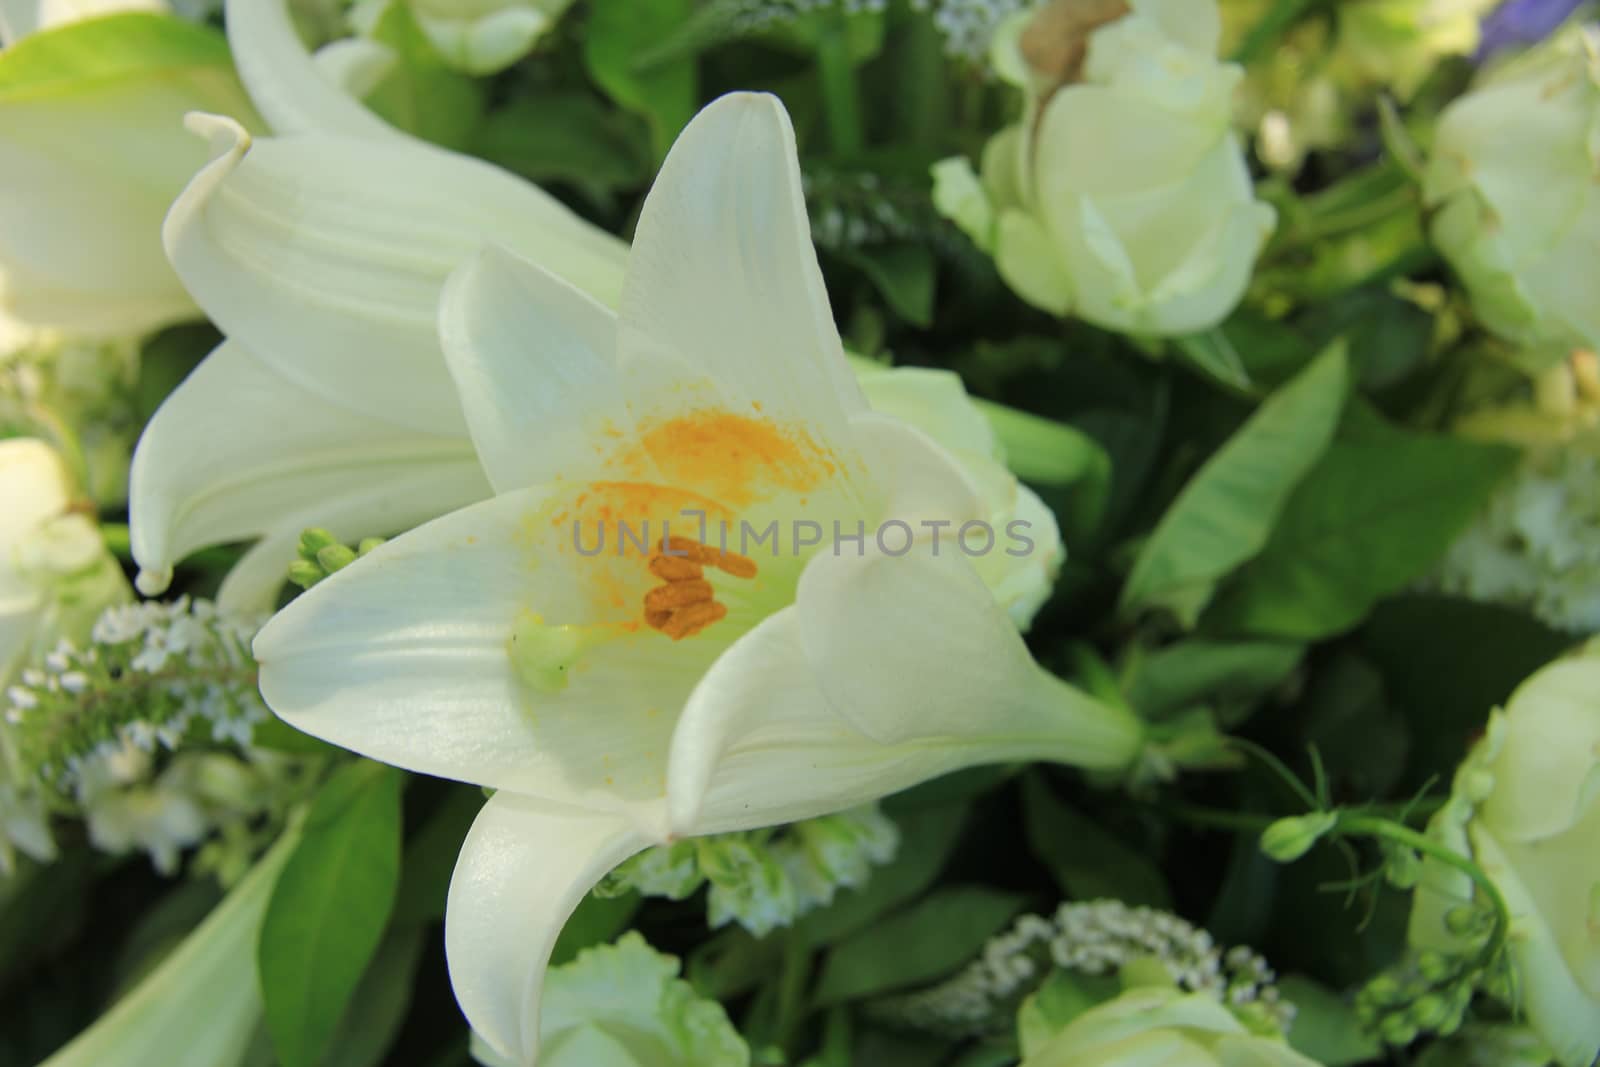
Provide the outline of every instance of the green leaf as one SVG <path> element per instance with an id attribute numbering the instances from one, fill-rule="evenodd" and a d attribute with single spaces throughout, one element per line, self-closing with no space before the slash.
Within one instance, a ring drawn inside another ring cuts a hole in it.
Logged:
<path id="1" fill-rule="evenodd" d="M 373 28 L 371 38 L 393 50 L 398 61 L 365 99 L 369 107 L 388 122 L 421 138 L 452 149 L 463 150 L 469 145 L 483 111 L 483 90 L 476 80 L 446 66 L 417 22 L 408 3 L 390 3 Z"/>
<path id="2" fill-rule="evenodd" d="M 1170 645 L 1138 660 L 1124 690 L 1128 701 L 1145 719 L 1159 719 L 1201 702 L 1235 705 L 1254 701 L 1283 682 L 1299 663 L 1305 650 L 1298 644 L 1272 641 L 1240 642 L 1189 640 Z"/>
<path id="3" fill-rule="evenodd" d="M 1221 579 L 1261 551 L 1291 493 L 1330 444 L 1344 402 L 1349 378 L 1343 346 L 1334 346 L 1279 391 L 1275 392 L 1191 479 L 1145 543 L 1124 588 L 1121 603 L 1123 610 L 1157 607 L 1169 609 L 1185 627 L 1192 627 Z"/>
<path id="4" fill-rule="evenodd" d="M 473 786 L 450 786 L 450 792 L 405 844 L 403 869 L 393 912 L 393 921 L 396 926 L 425 924 L 442 920 L 451 876 L 464 839 L 485 801 L 483 790 Z"/>
<path id="5" fill-rule="evenodd" d="M 639 894 L 629 893 L 615 897 L 586 896 L 563 927 L 552 950 L 549 966 L 558 966 L 575 958 L 580 951 L 593 946 L 611 942 L 627 928 L 641 905 Z"/>
<path id="6" fill-rule="evenodd" d="M 394 902 L 400 869 L 401 775 L 379 764 L 362 761 L 338 769 L 314 799 L 300 841 L 279 876 L 259 934 L 258 963 L 267 1026 L 283 1067 L 314 1067 L 320 1062 L 371 958 L 378 948 Z"/>
<path id="7" fill-rule="evenodd" d="M 642 115 L 649 123 L 655 159 L 663 159 L 674 140 L 695 112 L 697 104 L 697 79 L 694 59 L 688 57 L 639 69 L 638 55 L 673 32 L 693 11 L 692 0 L 656 0 L 646 5 L 633 0 L 593 0 L 583 48 L 586 67 L 597 84 L 623 109 Z"/>
<path id="8" fill-rule="evenodd" d="M 1217 327 L 1204 332 L 1176 338 L 1174 343 L 1182 357 L 1208 377 L 1225 387 L 1244 392 L 1251 388 L 1252 382 L 1241 355 L 1222 328 Z"/>
<path id="9" fill-rule="evenodd" d="M 123 80 L 191 77 L 196 68 L 215 68 L 233 82 L 231 59 L 225 39 L 217 31 L 173 17 L 141 13 L 127 13 L 66 24 L 28 36 L 0 53 L 0 102 L 74 92 L 94 83 Z"/>
<path id="10" fill-rule="evenodd" d="M 537 182 L 568 182 L 592 196 L 642 184 L 649 178 L 650 151 L 644 126 L 637 118 L 618 112 L 587 91 L 557 91 L 517 100 L 488 116 L 480 126 L 472 152 Z"/>
<path id="11" fill-rule="evenodd" d="M 1380 603 L 1359 635 L 1360 648 L 1380 670 L 1393 708 L 1407 719 L 1412 748 L 1406 783 L 1413 787 L 1436 775 L 1447 781 L 1466 753 L 1470 741 L 1484 725 L 1489 709 L 1504 702 L 1526 677 L 1572 646 L 1574 639 L 1512 609 L 1438 594 L 1413 594 Z"/>
<path id="12" fill-rule="evenodd" d="M 860 269 L 893 311 L 912 324 L 926 328 L 933 320 L 936 264 L 933 252 L 924 245 L 907 242 L 890 244 L 837 251 L 840 257 Z"/>
<path id="13" fill-rule="evenodd" d="M 1428 356 L 1434 331 L 1433 315 L 1378 285 L 1353 290 L 1316 305 L 1295 324 L 1316 343 L 1328 343 L 1342 337 L 1351 353 L 1354 373 L 1363 388 L 1381 389 L 1397 383 L 1419 368 Z"/>
<path id="14" fill-rule="evenodd" d="M 1284 999 L 1295 1005 L 1296 1015 L 1288 1036 L 1291 1046 L 1303 1055 L 1326 1067 L 1347 1067 L 1381 1058 L 1382 1049 L 1377 1040 L 1368 1035 L 1357 1019 L 1352 1006 L 1346 999 L 1312 979 L 1298 975 L 1291 975 L 1279 980 L 1278 987 Z"/>
<path id="15" fill-rule="evenodd" d="M 1118 899 L 1128 904 L 1170 909 L 1171 900 L 1166 883 L 1158 867 L 1094 821 L 1059 800 L 1039 775 L 1032 775 L 1024 781 L 1024 808 L 1025 830 L 1030 849 L 1069 897 L 1083 901 L 1105 898 Z"/>
<path id="16" fill-rule="evenodd" d="M 404 1023 L 414 993 L 414 981 L 429 935 L 422 929 L 394 930 L 385 938 L 357 987 L 332 1041 L 320 1062 L 322 1067 L 375 1067 L 382 1062 Z"/>
<path id="17" fill-rule="evenodd" d="M 1514 449 L 1456 438 L 1419 434 L 1395 428 L 1359 408 L 1346 422 L 1340 438 L 1292 495 L 1265 549 L 1233 582 L 1206 617 L 1206 624 L 1228 632 L 1314 641 L 1343 631 L 1358 623 L 1379 599 L 1404 589 L 1433 565 L 1518 461 Z"/>
<path id="18" fill-rule="evenodd" d="M 892 915 L 844 941 L 828 952 L 814 996 L 816 1005 L 822 1007 L 937 981 L 974 959 L 989 939 L 1002 931 L 1023 908 L 1024 896 L 977 886 L 959 886 L 939 890 L 905 910 Z"/>

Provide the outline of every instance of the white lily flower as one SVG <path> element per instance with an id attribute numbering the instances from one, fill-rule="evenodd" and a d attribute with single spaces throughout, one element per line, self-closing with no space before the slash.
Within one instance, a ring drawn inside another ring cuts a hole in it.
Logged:
<path id="1" fill-rule="evenodd" d="M 213 136 L 217 156 L 175 203 L 164 234 L 175 271 L 228 338 L 172 395 L 150 423 L 134 457 L 130 494 L 132 547 L 146 595 L 166 589 L 175 562 L 204 545 L 260 539 L 225 581 L 218 602 L 233 611 L 270 608 L 302 530 L 317 525 L 346 540 L 403 530 L 492 493 L 471 443 L 438 338 L 434 314 L 447 275 L 463 260 L 491 240 L 555 273 L 606 306 L 617 306 L 628 252 L 626 243 L 586 222 L 537 187 L 484 162 L 425 145 L 387 126 L 326 80 L 295 37 L 280 0 L 235 1 L 228 9 L 230 37 L 242 79 L 280 137 L 256 138 L 220 119 L 196 118 L 195 127 Z M 999 448 L 952 374 L 871 371 L 862 378 L 872 404 L 908 418 L 981 468 L 974 474 L 994 502 L 1047 516 L 1045 506 L 995 462 Z M 1058 543 L 1020 562 L 1012 602 L 1022 620 L 1048 595 Z"/>
<path id="2" fill-rule="evenodd" d="M 5 195 L 0 198 L 0 307 L 22 321 L 96 337 L 139 334 L 196 315 L 194 304 L 163 257 L 159 238 L 161 223 L 174 196 L 205 159 L 205 150 L 182 130 L 182 115 L 193 109 L 224 112 L 252 125 L 260 122 L 233 73 L 226 45 L 215 31 L 170 17 L 127 14 L 70 24 L 30 37 L 0 53 L 0 173 L 5 175 Z"/>
<path id="3" fill-rule="evenodd" d="M 712 103 L 684 130 L 644 204 L 617 314 L 543 268 L 491 247 L 453 273 L 441 301 L 440 333 L 472 438 L 496 495 L 386 543 L 319 584 L 270 621 L 255 643 L 267 703 L 295 727 L 391 764 L 498 789 L 467 836 L 451 887 L 446 937 L 455 988 L 470 1023 L 497 1052 L 527 1066 L 537 1058 L 541 980 L 554 939 L 575 905 L 608 870 L 649 843 L 792 821 L 851 807 L 976 762 L 1043 759 L 1112 770 L 1129 767 L 1142 743 L 1139 723 L 1050 676 L 1033 662 L 996 594 L 1008 574 L 973 565 L 955 543 L 956 527 L 990 518 L 988 496 L 956 459 L 908 422 L 870 410 L 843 355 L 808 232 L 792 129 L 774 98 L 746 93 Z M 680 531 L 659 550 L 589 551 L 597 526 L 662 534 L 664 520 Z M 951 520 L 940 552 L 891 532 L 892 525 Z M 725 552 L 683 515 L 693 509 L 738 528 Z M 783 527 L 757 558 L 741 538 Z M 797 532 L 835 530 L 832 553 Z"/>
<path id="4" fill-rule="evenodd" d="M 243 1063 L 261 1021 L 262 1004 L 256 971 L 256 946 L 261 923 L 280 872 L 298 840 L 299 832 L 291 830 L 271 849 L 192 933 L 153 971 L 85 1031 L 40 1067 L 230 1067 Z"/>

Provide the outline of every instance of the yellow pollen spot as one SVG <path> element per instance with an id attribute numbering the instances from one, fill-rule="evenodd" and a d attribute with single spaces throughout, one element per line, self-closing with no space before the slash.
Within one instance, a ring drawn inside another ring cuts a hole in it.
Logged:
<path id="1" fill-rule="evenodd" d="M 727 607 L 716 600 L 714 587 L 704 577 L 704 566 L 711 566 L 737 578 L 753 578 L 758 570 L 756 563 L 744 556 L 715 549 L 686 538 L 670 537 L 664 550 L 658 548 L 649 559 L 648 570 L 666 583 L 648 591 L 644 600 L 645 623 L 676 641 L 692 636 L 726 616 Z"/>
<path id="2" fill-rule="evenodd" d="M 746 416 L 708 408 L 643 426 L 637 443 L 615 455 L 614 462 L 633 477 L 644 479 L 658 477 L 668 484 L 685 487 L 736 508 L 779 492 L 803 492 L 814 488 L 838 470 L 835 463 L 802 427 L 785 427 L 770 419 Z"/>

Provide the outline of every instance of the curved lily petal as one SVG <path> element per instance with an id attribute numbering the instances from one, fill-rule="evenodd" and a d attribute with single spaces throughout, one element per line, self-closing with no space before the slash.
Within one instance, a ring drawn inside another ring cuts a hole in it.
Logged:
<path id="1" fill-rule="evenodd" d="M 439 347 L 435 317 L 443 282 L 455 266 L 491 239 L 529 253 L 569 282 L 605 300 L 619 289 L 624 244 L 579 219 L 539 189 L 489 165 L 412 142 L 376 142 L 312 134 L 253 142 L 237 124 L 211 116 L 192 116 L 191 126 L 213 138 L 217 154 L 172 207 L 164 231 L 169 258 L 201 306 L 227 335 L 309 390 L 426 432 L 456 434 L 465 427 Z"/>
<path id="2" fill-rule="evenodd" d="M 287 0 L 227 0 L 225 15 L 229 41 L 238 72 L 258 109 L 274 130 L 281 134 L 307 132 L 335 133 L 370 140 L 409 140 L 408 136 L 386 123 L 328 78 L 301 42 L 288 11 Z"/>
<path id="3" fill-rule="evenodd" d="M 769 416 L 800 419 L 816 426 L 830 443 L 846 440 L 840 418 L 866 405 L 843 356 L 807 223 L 793 131 L 785 111 L 773 96 L 737 92 L 711 103 L 686 127 L 668 155 L 641 211 L 622 299 L 623 353 L 660 344 L 711 378 L 734 387 Z"/>
<path id="4" fill-rule="evenodd" d="M 859 451 L 870 458 L 872 469 L 881 480 L 887 516 L 917 531 L 924 520 L 943 521 L 958 526 L 964 521 L 986 515 L 981 490 L 954 458 L 920 430 L 904 421 L 868 410 L 851 416 L 850 427 Z"/>
<path id="5" fill-rule="evenodd" d="M 142 568 L 140 587 L 150 595 L 165 589 L 174 562 L 199 547 L 273 534 L 278 547 L 260 549 L 267 573 L 230 576 L 239 592 L 229 599 L 270 603 L 304 527 L 321 526 L 348 538 L 395 532 L 488 495 L 476 458 L 465 440 L 425 434 L 396 423 L 364 415 L 306 390 L 236 343 L 224 342 L 167 398 L 138 445 L 131 471 L 132 549 Z"/>
<path id="6" fill-rule="evenodd" d="M 452 983 L 461 1006 L 475 1032 L 501 1055 L 524 1067 L 534 1064 L 538 1048 L 540 995 L 549 956 L 562 927 L 580 901 L 605 873 L 652 842 L 624 818 L 565 808 L 523 796 L 500 792 L 485 805 L 465 840 L 451 882 L 447 904 L 446 947 Z"/>
<path id="7" fill-rule="evenodd" d="M 581 478 L 593 466 L 600 421 L 622 417 L 626 390 L 615 360 L 616 314 L 537 265 L 491 245 L 458 269 L 447 282 L 440 306 L 440 337 L 478 454 L 496 492 L 522 488 L 560 478 Z"/>
<path id="8" fill-rule="evenodd" d="M 1139 749 L 1141 730 L 1136 720 L 1058 681 L 1033 664 L 1003 611 L 962 560 L 921 554 L 901 558 L 817 556 L 802 578 L 798 602 L 747 633 L 712 667 L 686 706 L 674 736 L 668 779 L 669 816 L 675 832 L 712 833 L 802 819 L 860 804 L 946 772 L 979 763 L 1049 758 L 1087 767 L 1124 767 Z"/>
<path id="9" fill-rule="evenodd" d="M 539 487 L 501 495 L 435 520 L 372 551 L 296 600 L 269 622 L 255 641 L 263 695 L 274 711 L 297 728 L 379 760 L 413 770 L 603 810 L 627 810 L 652 820 L 664 790 L 665 762 L 673 716 L 721 646 L 714 642 L 671 642 L 651 630 L 594 621 L 612 605 L 594 603 L 593 573 L 613 560 L 572 558 L 569 529 L 544 522 L 552 510 L 567 506 L 571 491 Z M 528 654 L 570 674 L 538 686 L 528 684 L 514 649 L 519 633 L 528 641 L 574 642 L 562 652 L 543 647 Z M 543 627 L 544 616 L 573 626 Z"/>

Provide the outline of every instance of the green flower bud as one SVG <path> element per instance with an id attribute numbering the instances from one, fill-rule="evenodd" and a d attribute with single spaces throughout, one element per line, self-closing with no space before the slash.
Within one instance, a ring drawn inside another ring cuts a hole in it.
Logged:
<path id="1" fill-rule="evenodd" d="M 341 544 L 339 540 L 328 530 L 321 528 L 308 528 L 300 535 L 299 550 L 302 557 L 309 561 L 315 560 L 319 552 L 325 548 Z"/>
<path id="2" fill-rule="evenodd" d="M 1338 820 L 1337 814 L 1332 812 L 1319 812 L 1301 816 L 1289 817 L 1277 820 L 1264 831 L 1260 840 L 1261 850 L 1270 858 L 1281 863 L 1293 862 L 1307 853 L 1314 844 L 1334 828 Z"/>
<path id="3" fill-rule="evenodd" d="M 355 551 L 343 544 L 334 544 L 319 549 L 316 554 L 316 561 L 327 573 L 332 574 L 354 562 L 356 555 Z"/>
<path id="4" fill-rule="evenodd" d="M 289 565 L 287 578 L 291 583 L 308 590 L 324 578 L 326 572 L 316 563 L 301 559 L 297 559 Z"/>

